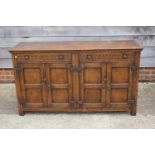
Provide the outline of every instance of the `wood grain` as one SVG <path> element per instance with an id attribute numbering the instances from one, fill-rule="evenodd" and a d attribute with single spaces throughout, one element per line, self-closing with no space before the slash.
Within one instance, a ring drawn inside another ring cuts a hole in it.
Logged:
<path id="1" fill-rule="evenodd" d="M 39 51 L 40 49 L 43 51 L 50 51 L 55 50 L 53 51 L 68 50 L 76 51 L 79 50 L 104 50 L 109 49 L 107 50 L 116 49 L 142 49 L 142 48 L 136 41 L 130 40 L 124 41 L 119 40 L 115 41 L 97 41 L 89 42 L 85 41 L 81 42 L 41 42 L 25 43 L 21 43 L 19 44 L 14 48 L 10 50 L 11 52 L 16 51 L 16 52 L 21 51 L 27 51 L 25 52 L 32 51 Z"/>
<path id="2" fill-rule="evenodd" d="M 25 111 L 60 112 L 88 112 L 119 111 L 125 111 L 130 112 L 131 115 L 136 115 L 137 104 L 137 100 L 139 65 L 140 55 L 142 48 L 136 41 L 111 41 L 109 42 L 77 42 L 45 43 L 23 43 L 11 50 L 15 74 L 19 112 L 20 115 L 24 115 Z"/>

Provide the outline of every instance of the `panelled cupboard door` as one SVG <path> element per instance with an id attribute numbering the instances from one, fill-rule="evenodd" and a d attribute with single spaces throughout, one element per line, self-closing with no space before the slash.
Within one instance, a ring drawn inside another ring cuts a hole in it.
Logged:
<path id="1" fill-rule="evenodd" d="M 82 69 L 80 73 L 80 98 L 81 108 L 100 108 L 105 107 L 106 101 L 106 64 L 102 63 L 81 63 L 80 66 Z"/>
<path id="2" fill-rule="evenodd" d="M 20 67 L 19 78 L 20 76 L 20 85 L 21 89 L 22 97 L 23 106 L 26 107 L 35 107 L 33 108 L 41 107 L 45 107 L 46 105 L 46 88 L 46 84 L 44 80 L 44 66 L 40 64 L 21 64 Z"/>
<path id="3" fill-rule="evenodd" d="M 132 79 L 131 78 L 131 66 L 129 62 L 115 62 L 107 64 L 107 97 L 106 101 L 107 103 L 107 107 L 115 109 L 119 108 L 121 110 L 128 110 L 129 106 L 129 102 L 128 101 L 130 100 L 131 84 L 130 84 Z"/>
<path id="4" fill-rule="evenodd" d="M 46 68 L 47 82 L 48 92 L 47 90 L 48 102 L 48 107 L 50 107 L 53 109 L 66 109 L 71 108 L 70 102 L 72 99 L 72 75 L 70 71 L 69 70 L 69 65 L 67 64 L 46 64 Z"/>

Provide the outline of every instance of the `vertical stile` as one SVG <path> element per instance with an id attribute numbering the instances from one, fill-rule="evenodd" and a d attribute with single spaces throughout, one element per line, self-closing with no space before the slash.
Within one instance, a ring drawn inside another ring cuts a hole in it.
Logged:
<path id="1" fill-rule="evenodd" d="M 75 102 L 79 101 L 79 91 L 80 93 L 79 86 L 79 73 L 76 71 L 75 71 L 71 74 L 73 74 L 73 99 Z M 80 67 L 79 66 L 79 64 L 78 53 L 74 53 L 73 55 L 72 53 L 72 66 L 76 68 Z M 75 106 L 77 106 L 76 104 Z"/>
<path id="2" fill-rule="evenodd" d="M 105 107 L 106 105 L 106 82 L 108 81 L 105 81 L 106 79 L 105 80 L 106 76 L 106 65 L 104 64 L 102 64 L 101 68 L 102 66 L 102 85 L 101 83 L 102 87 L 101 89 L 102 89 L 101 101 L 102 107 Z"/>
<path id="3" fill-rule="evenodd" d="M 68 98 L 68 102 L 72 101 L 73 99 L 73 93 L 72 95 L 73 89 L 73 87 L 72 84 L 73 86 L 72 81 L 73 76 L 72 78 L 72 73 L 69 68 L 71 67 L 69 65 L 68 70 L 68 95 L 69 93 Z"/>
<path id="4" fill-rule="evenodd" d="M 107 82 L 106 89 L 107 87 L 106 92 L 107 90 L 106 96 L 107 94 L 106 99 L 106 107 L 110 108 L 108 107 L 110 107 L 111 97 L 111 68 L 112 70 L 111 65 L 110 63 L 107 63 Z"/>
<path id="5" fill-rule="evenodd" d="M 129 103 L 127 104 L 131 104 L 130 101 L 132 100 L 131 95 L 132 81 L 132 69 L 130 64 L 129 69 L 129 75 L 128 88 L 128 102 Z M 130 105 L 130 106 L 131 109 L 131 105 Z"/>
<path id="6" fill-rule="evenodd" d="M 84 65 L 82 63 L 81 66 L 82 69 L 80 73 L 80 99 L 83 103 L 84 105 L 84 82 L 83 80 L 84 76 L 83 78 L 84 74 Z"/>
<path id="7" fill-rule="evenodd" d="M 46 69 L 47 83 L 48 89 L 47 93 L 48 92 L 47 94 L 48 98 L 48 106 L 52 106 L 52 101 L 53 95 L 52 97 L 51 83 L 50 74 L 51 64 L 47 64 Z"/>
<path id="8" fill-rule="evenodd" d="M 44 101 L 44 107 L 47 107 L 48 105 L 48 97 L 47 84 L 43 82 L 43 79 L 42 81 L 42 85 L 43 93 L 43 101 L 44 99 L 43 103 Z M 46 64 L 41 64 L 41 78 L 43 78 L 41 79 L 47 78 L 46 71 Z"/>

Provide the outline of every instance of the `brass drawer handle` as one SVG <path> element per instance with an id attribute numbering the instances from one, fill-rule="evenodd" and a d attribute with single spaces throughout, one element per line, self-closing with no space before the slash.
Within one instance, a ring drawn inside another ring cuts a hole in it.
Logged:
<path id="1" fill-rule="evenodd" d="M 127 59 L 128 57 L 128 55 L 127 54 L 123 54 L 122 57 L 123 59 Z"/>
<path id="2" fill-rule="evenodd" d="M 90 60 L 91 59 L 93 58 L 92 55 L 87 55 L 86 58 Z"/>
<path id="3" fill-rule="evenodd" d="M 60 60 L 64 60 L 64 55 L 59 55 L 58 58 Z"/>
<path id="4" fill-rule="evenodd" d="M 25 55 L 24 58 L 25 60 L 29 60 L 29 56 L 27 55 Z"/>

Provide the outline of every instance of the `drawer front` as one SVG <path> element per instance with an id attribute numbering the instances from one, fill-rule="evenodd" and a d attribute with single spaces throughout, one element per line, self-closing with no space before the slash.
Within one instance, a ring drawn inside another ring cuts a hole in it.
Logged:
<path id="1" fill-rule="evenodd" d="M 129 53 L 124 51 L 125 52 L 101 52 L 91 53 L 93 52 L 81 53 L 80 56 L 80 62 L 106 62 L 119 60 L 126 61 L 133 59 L 134 54 L 133 53 Z"/>
<path id="2" fill-rule="evenodd" d="M 60 63 L 71 62 L 71 54 L 63 53 L 33 53 L 29 54 L 29 53 L 24 54 L 25 53 L 21 54 L 14 55 L 15 59 L 20 63 L 53 63 L 51 62 L 55 63 L 54 62 Z"/>

